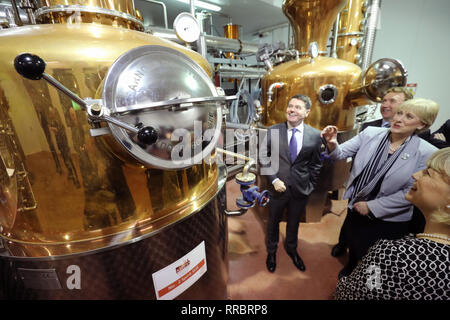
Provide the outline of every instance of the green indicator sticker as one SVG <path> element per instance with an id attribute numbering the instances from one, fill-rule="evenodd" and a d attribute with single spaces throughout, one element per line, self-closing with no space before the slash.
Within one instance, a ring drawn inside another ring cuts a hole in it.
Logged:
<path id="1" fill-rule="evenodd" d="M 76 103 L 73 101 L 72 102 L 72 106 L 75 111 L 81 110 L 81 109 L 80 105 Z"/>

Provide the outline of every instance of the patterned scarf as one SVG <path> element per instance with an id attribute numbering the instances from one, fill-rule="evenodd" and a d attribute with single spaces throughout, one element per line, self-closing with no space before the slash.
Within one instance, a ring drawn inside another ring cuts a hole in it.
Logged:
<path id="1" fill-rule="evenodd" d="M 367 165 L 353 183 L 354 187 L 349 203 L 349 207 L 353 207 L 353 204 L 360 201 L 366 201 L 368 197 L 380 181 L 395 162 L 399 156 L 403 151 L 411 139 L 411 137 L 407 138 L 399 148 L 389 157 L 389 150 L 390 132 L 389 130 L 378 146 L 375 153 Z"/>

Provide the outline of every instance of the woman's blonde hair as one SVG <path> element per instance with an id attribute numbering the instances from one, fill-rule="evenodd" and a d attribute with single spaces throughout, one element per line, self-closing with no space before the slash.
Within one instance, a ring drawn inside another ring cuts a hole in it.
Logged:
<path id="1" fill-rule="evenodd" d="M 450 185 L 450 146 L 439 150 L 430 157 L 427 162 L 427 166 L 441 174 L 444 180 Z M 445 224 L 450 226 L 450 212 L 448 207 L 446 208 L 440 208 L 432 215 L 431 219 L 436 222 Z M 446 205 L 449 206 L 450 202 Z"/>
<path id="2" fill-rule="evenodd" d="M 419 98 L 414 98 L 416 99 L 411 99 L 404 102 L 396 108 L 396 112 L 401 111 L 409 111 L 415 114 L 426 126 L 422 129 L 417 131 L 417 133 L 423 132 L 429 128 L 434 122 L 437 116 L 439 109 L 439 105 L 435 102 L 431 100 L 427 99 Z"/>

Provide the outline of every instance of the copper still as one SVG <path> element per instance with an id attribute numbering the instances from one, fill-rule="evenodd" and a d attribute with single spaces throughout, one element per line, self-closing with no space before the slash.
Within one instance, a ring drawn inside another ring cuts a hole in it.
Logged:
<path id="1" fill-rule="evenodd" d="M 14 69 L 13 62 L 20 53 L 29 52 L 45 60 L 47 73 L 80 97 L 98 99 L 106 89 L 103 84 L 110 68 L 117 59 L 133 49 L 145 46 L 168 52 L 178 61 L 189 61 L 204 80 L 211 76 L 211 69 L 206 59 L 197 53 L 179 45 L 142 32 L 143 23 L 131 0 L 97 1 L 67 0 L 41 0 L 41 7 L 34 12 L 38 24 L 0 30 L 0 40 L 3 49 L 0 54 L 0 173 L 1 182 L 0 227 L 0 273 L 10 280 L 1 284 L 0 293 L 17 298 L 35 299 L 44 298 L 80 299 L 155 298 L 151 274 L 168 265 L 205 240 L 208 271 L 196 284 L 179 297 L 191 299 L 222 299 L 226 297 L 227 259 L 227 227 L 224 215 L 224 172 L 217 164 L 204 161 L 186 168 L 167 170 L 152 166 L 133 157 L 111 136 L 93 136 L 86 112 L 76 103 L 41 79 L 36 81 L 23 78 Z M 84 287 L 80 290 L 68 290 L 64 286 L 67 265 L 80 265 Z M 165 90 L 155 91 L 154 101 L 176 99 Z M 220 115 L 214 113 L 202 122 L 222 122 Z M 164 85 L 170 80 L 163 77 L 154 83 Z M 159 111 L 159 120 L 163 122 L 170 118 Z M 117 278 L 113 279 L 103 272 L 116 272 Z M 125 111 L 122 120 L 132 117 Z M 121 286 L 123 290 L 113 290 L 113 286 Z M 100 125 L 96 128 L 103 131 L 106 126 Z M 42 270 L 53 270 L 50 276 Z"/>
<path id="2" fill-rule="evenodd" d="M 274 66 L 264 61 L 268 67 L 268 71 L 261 81 L 262 93 L 262 124 L 267 126 L 286 121 L 286 108 L 291 97 L 297 94 L 304 94 L 310 97 L 312 104 L 311 110 L 304 122 L 320 130 L 329 125 L 335 125 L 339 128 L 338 141 L 343 142 L 355 135 L 358 129 L 355 123 L 355 107 L 366 105 L 373 101 L 379 101 L 387 89 L 392 86 L 402 86 L 406 84 L 406 71 L 399 61 L 392 59 L 381 59 L 363 70 L 357 64 L 361 40 L 364 3 L 358 0 L 310 0 L 286 0 L 283 4 L 282 10 L 288 18 L 295 33 L 295 47 L 297 54 L 290 60 Z M 309 202 L 306 221 L 311 222 L 320 221 L 328 191 L 342 188 L 348 176 L 351 163 L 346 161 L 332 163 L 324 162 L 319 183 Z M 327 44 L 332 26 L 341 11 L 341 18 L 337 22 L 337 28 L 334 37 L 339 59 L 328 56 Z M 268 59 L 263 54 L 261 58 Z"/>
<path id="3" fill-rule="evenodd" d="M 365 0 L 349 0 L 345 6 L 340 12 L 337 20 L 337 57 L 355 64 L 360 65 L 361 56 L 360 52 L 361 44 L 364 34 L 364 14 L 367 9 Z"/>
<path id="4" fill-rule="evenodd" d="M 283 3 L 283 11 L 290 21 L 295 33 L 295 46 L 300 54 L 300 58 L 282 64 L 269 71 L 262 80 L 263 102 L 268 101 L 267 92 L 272 83 L 284 83 L 283 87 L 275 91 L 271 103 L 262 103 L 266 106 L 263 123 L 269 125 L 285 121 L 285 109 L 291 96 L 300 93 L 308 95 L 312 102 L 311 112 L 305 122 L 314 127 L 320 129 L 329 124 L 334 124 L 341 130 L 345 131 L 353 129 L 355 101 L 348 98 L 347 94 L 353 88 L 358 87 L 361 81 L 361 68 L 354 64 L 346 61 L 332 58 L 325 56 L 327 52 L 326 47 L 329 33 L 338 13 L 346 4 L 346 0 L 319 1 L 315 0 L 288 0 Z M 314 58 L 308 56 L 309 45 L 313 42 L 317 43 L 318 56 Z"/>
<path id="5" fill-rule="evenodd" d="M 232 39 L 239 40 L 239 25 L 238 25 L 230 23 L 224 26 L 224 37 L 228 39 Z M 235 58 L 235 54 L 231 52 L 226 52 L 225 55 L 226 58 L 233 59 Z"/>

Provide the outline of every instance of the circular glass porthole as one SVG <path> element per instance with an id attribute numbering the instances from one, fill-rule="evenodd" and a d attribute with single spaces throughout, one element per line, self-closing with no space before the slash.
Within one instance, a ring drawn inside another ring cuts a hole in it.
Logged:
<path id="1" fill-rule="evenodd" d="M 319 100 L 322 104 L 326 104 L 326 105 L 334 103 L 336 99 L 338 93 L 337 89 L 334 85 L 330 84 L 328 84 L 321 87 L 320 87 L 318 95 Z"/>

